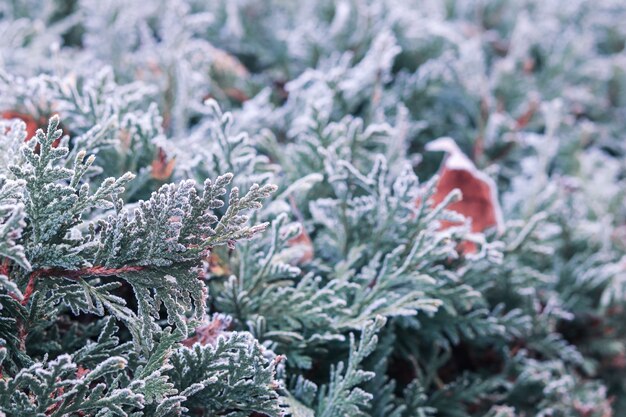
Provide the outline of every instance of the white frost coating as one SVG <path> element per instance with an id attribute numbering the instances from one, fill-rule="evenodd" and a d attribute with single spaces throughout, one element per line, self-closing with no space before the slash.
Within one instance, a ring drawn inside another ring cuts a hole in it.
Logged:
<path id="1" fill-rule="evenodd" d="M 450 169 L 468 170 L 474 174 L 478 171 L 473 163 L 460 149 L 454 140 L 449 137 L 442 137 L 426 144 L 425 148 L 427 151 L 444 152 L 448 154 L 442 165 Z"/>

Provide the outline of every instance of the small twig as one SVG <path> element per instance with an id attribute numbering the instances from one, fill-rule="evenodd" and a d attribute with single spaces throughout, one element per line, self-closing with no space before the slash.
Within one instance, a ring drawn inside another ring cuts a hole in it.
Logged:
<path id="1" fill-rule="evenodd" d="M 24 292 L 24 296 L 21 302 L 22 306 L 27 304 L 35 289 L 35 285 L 37 278 L 44 276 L 62 276 L 66 278 L 75 279 L 85 276 L 108 276 L 117 275 L 121 273 L 136 272 L 144 269 L 146 267 L 140 266 L 126 266 L 119 268 L 109 268 L 102 266 L 95 266 L 73 270 L 67 270 L 56 268 L 45 268 L 34 271 L 30 274 L 27 286 Z"/>
<path id="2" fill-rule="evenodd" d="M 77 279 L 86 276 L 111 276 L 129 272 L 135 272 L 143 270 L 146 267 L 140 266 L 126 266 L 119 268 L 109 268 L 102 266 L 95 266 L 73 270 L 66 270 L 58 268 L 45 268 L 34 271 L 30 274 L 28 282 L 21 301 L 21 305 L 26 305 L 34 292 L 37 279 L 41 277 L 50 276 L 62 276 L 71 279 Z M 18 319 L 18 333 L 20 350 L 26 351 L 26 340 L 28 333 L 22 321 Z"/>

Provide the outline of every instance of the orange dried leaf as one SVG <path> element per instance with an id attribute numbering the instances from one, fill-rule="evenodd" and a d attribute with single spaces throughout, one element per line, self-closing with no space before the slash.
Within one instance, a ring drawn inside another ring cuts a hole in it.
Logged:
<path id="1" fill-rule="evenodd" d="M 153 161 L 151 165 L 152 170 L 151 171 L 152 178 L 160 181 L 164 181 L 169 179 L 174 169 L 175 165 L 175 158 L 168 160 L 166 154 L 162 148 L 159 148 L 157 155 Z"/>
<path id="2" fill-rule="evenodd" d="M 492 227 L 496 227 L 500 233 L 503 229 L 502 213 L 497 196 L 497 189 L 493 180 L 477 169 L 473 163 L 465 156 L 452 139 L 448 138 L 442 138 L 428 144 L 426 149 L 433 151 L 442 151 L 447 153 L 440 169 L 436 190 L 431 200 L 435 204 L 440 204 L 453 189 L 459 189 L 462 194 L 462 199 L 449 205 L 448 209 L 458 212 L 471 220 L 471 231 L 475 233 L 483 232 Z M 464 253 L 471 253 L 476 252 L 476 245 L 471 242 L 463 242 L 459 250 Z M 451 222 L 442 222 L 443 229 L 456 225 Z"/>
<path id="3" fill-rule="evenodd" d="M 310 237 L 306 231 L 303 225 L 302 225 L 300 233 L 294 237 L 288 240 L 288 250 L 290 255 L 289 263 L 296 265 L 300 265 L 308 263 L 312 261 L 314 257 L 314 252 L 313 243 Z"/>
<path id="4" fill-rule="evenodd" d="M 40 127 L 36 119 L 30 115 L 11 110 L 1 112 L 1 117 L 5 119 L 19 119 L 23 121 L 26 125 L 26 131 L 27 135 L 25 140 L 27 141 L 34 137 L 37 129 Z"/>
<path id="5" fill-rule="evenodd" d="M 30 115 L 11 110 L 3 112 L 0 116 L 6 119 L 19 119 L 23 121 L 26 125 L 26 131 L 27 135 L 25 141 L 31 140 L 35 135 L 37 130 L 41 127 L 46 127 L 48 122 L 48 118 L 43 116 L 38 119 Z M 52 147 L 56 148 L 60 142 L 60 138 L 52 142 Z M 59 127 L 62 131 L 62 135 L 68 134 L 65 129 L 61 124 Z M 34 153 L 39 153 L 40 144 L 37 144 L 34 149 Z"/>

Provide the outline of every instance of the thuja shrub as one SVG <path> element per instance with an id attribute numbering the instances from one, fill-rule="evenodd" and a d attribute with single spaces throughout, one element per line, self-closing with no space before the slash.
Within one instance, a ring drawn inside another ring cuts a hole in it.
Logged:
<path id="1" fill-rule="evenodd" d="M 322 0 L 302 2 L 279 0 L 71 0 L 13 0 L 0 3 L 0 416 L 114 416 L 473 417 L 617 417 L 626 414 L 626 34 L 626 7 L 621 0 L 561 1 Z"/>

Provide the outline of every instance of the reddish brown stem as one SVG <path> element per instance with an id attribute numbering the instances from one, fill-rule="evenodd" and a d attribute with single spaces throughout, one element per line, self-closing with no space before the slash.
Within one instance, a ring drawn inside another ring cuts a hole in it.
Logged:
<path id="1" fill-rule="evenodd" d="M 66 270 L 58 268 L 47 268 L 41 269 L 31 272 L 27 286 L 23 294 L 21 304 L 26 305 L 34 292 L 37 278 L 45 276 L 61 276 L 72 279 L 77 279 L 84 276 L 109 276 L 116 275 L 121 273 L 134 272 L 144 269 L 144 266 L 126 266 L 119 268 L 108 268 L 101 266 L 95 266 L 93 267 L 83 268 L 76 270 Z M 18 329 L 20 344 L 20 350 L 25 351 L 26 347 L 26 338 L 28 333 L 21 320 L 18 324 Z"/>
<path id="2" fill-rule="evenodd" d="M 0 266 L 0 274 L 4 275 L 8 277 L 9 275 L 9 271 L 10 267 L 9 262 L 10 262 L 8 258 L 3 258 L 1 263 Z"/>
<path id="3" fill-rule="evenodd" d="M 518 130 L 525 128 L 529 123 L 539 107 L 539 102 L 536 100 L 531 100 L 523 114 L 519 116 L 516 120 L 516 124 L 515 128 Z"/>
<path id="4" fill-rule="evenodd" d="M 77 279 L 84 276 L 110 276 L 130 272 L 136 272 L 145 268 L 142 266 L 126 266 L 118 268 L 109 268 L 101 266 L 95 266 L 73 270 L 67 270 L 56 268 L 46 268 L 34 271 L 30 275 L 27 286 L 24 292 L 24 296 L 21 302 L 23 306 L 27 304 L 35 289 L 35 285 L 37 278 L 44 276 L 61 276 L 72 279 Z"/>
<path id="5" fill-rule="evenodd" d="M 28 283 L 26 288 L 23 294 L 23 298 L 21 302 L 22 305 L 26 305 L 28 302 L 35 288 L 35 282 L 38 275 L 34 272 L 30 274 Z"/>

